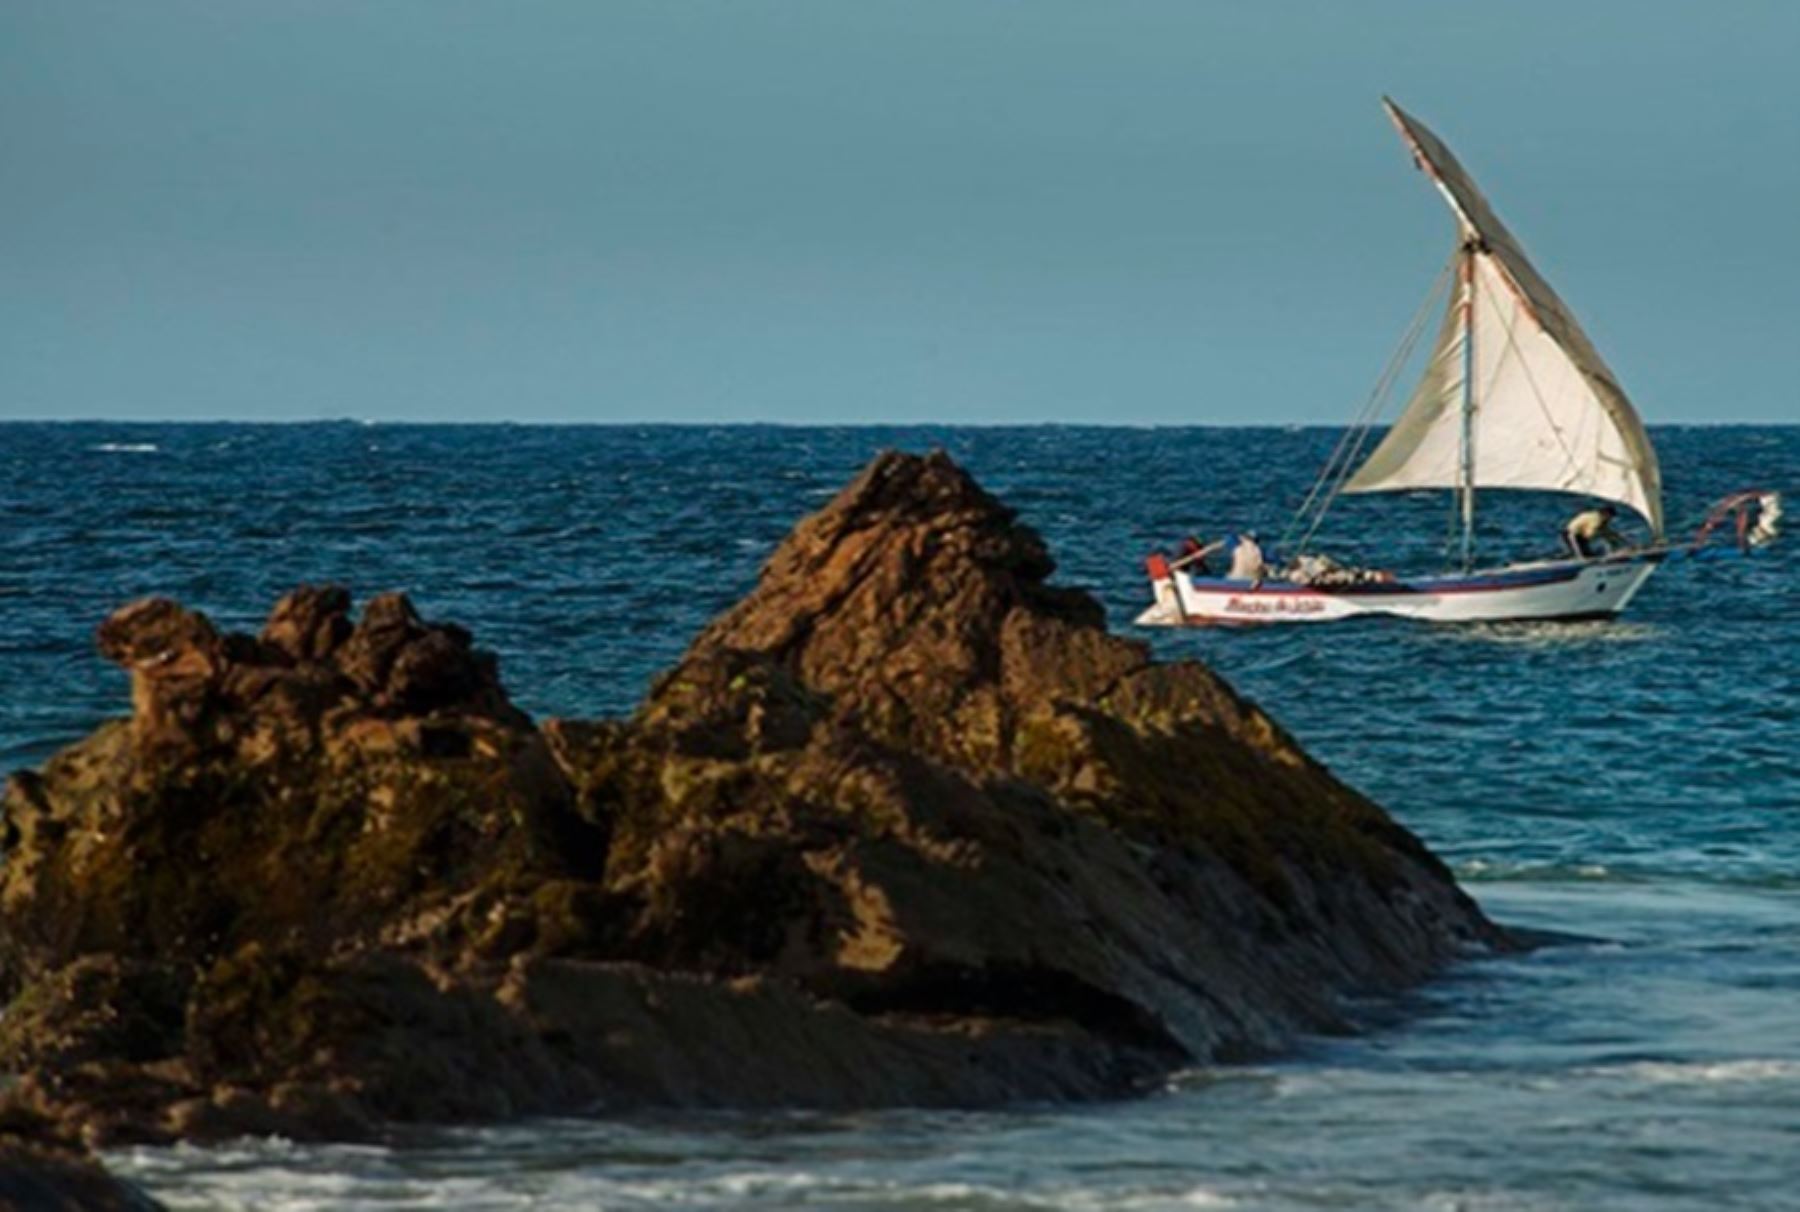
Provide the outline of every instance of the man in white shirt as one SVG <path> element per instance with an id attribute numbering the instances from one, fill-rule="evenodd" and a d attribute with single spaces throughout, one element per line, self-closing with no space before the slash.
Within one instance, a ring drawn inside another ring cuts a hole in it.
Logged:
<path id="1" fill-rule="evenodd" d="M 1260 583 L 1264 578 L 1266 571 L 1265 558 L 1253 532 L 1245 531 L 1237 540 L 1232 550 L 1229 579 Z"/>
<path id="2" fill-rule="evenodd" d="M 1591 559 L 1628 544 L 1613 528 L 1612 523 L 1617 511 L 1610 503 L 1578 513 L 1564 525 L 1564 540 L 1571 553 L 1578 558 Z"/>

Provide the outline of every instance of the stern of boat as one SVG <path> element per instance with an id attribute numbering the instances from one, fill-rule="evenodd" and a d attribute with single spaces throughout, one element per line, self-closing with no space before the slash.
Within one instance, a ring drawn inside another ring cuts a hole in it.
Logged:
<path id="1" fill-rule="evenodd" d="M 1133 622 L 1138 626 L 1179 626 L 1185 621 L 1178 587 L 1168 559 L 1159 552 L 1146 558 L 1146 570 L 1150 580 L 1153 598 L 1151 605 L 1139 614 Z"/>

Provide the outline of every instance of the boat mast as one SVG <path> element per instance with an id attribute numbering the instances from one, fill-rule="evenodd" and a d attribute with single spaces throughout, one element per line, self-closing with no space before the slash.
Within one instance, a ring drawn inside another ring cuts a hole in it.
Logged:
<path id="1" fill-rule="evenodd" d="M 1351 494 L 1427 487 L 1449 493 L 1442 562 L 1452 569 L 1459 554 L 1466 567 L 1474 562 L 1476 493 L 1481 486 L 1574 492 L 1621 503 L 1644 515 L 1657 539 L 1663 536 L 1662 496 L 1657 454 L 1639 415 L 1567 306 L 1531 262 L 1450 150 L 1429 130 L 1384 97 L 1385 109 L 1415 160 L 1457 219 L 1450 252 L 1462 293 L 1447 307 L 1437 343 L 1405 411 L 1340 490 Z M 1476 333 L 1477 303 L 1492 308 L 1487 331 Z"/>
<path id="2" fill-rule="evenodd" d="M 1461 568 L 1466 572 L 1472 568 L 1473 552 L 1475 494 L 1474 458 L 1475 370 L 1473 313 L 1474 308 L 1475 266 L 1479 237 L 1472 231 L 1467 231 L 1462 245 L 1461 278 L 1462 377 L 1458 491 L 1462 529 L 1461 546 Z"/>

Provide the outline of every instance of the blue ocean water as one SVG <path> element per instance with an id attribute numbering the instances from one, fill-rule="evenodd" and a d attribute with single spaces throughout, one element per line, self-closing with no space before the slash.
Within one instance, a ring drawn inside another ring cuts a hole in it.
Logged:
<path id="1" fill-rule="evenodd" d="M 1376 1028 L 1360 1038 L 1311 1041 L 1281 1063 L 1184 1074 L 1156 1097 L 1117 1105 L 962 1114 L 677 1116 L 412 1133 L 380 1147 L 303 1147 L 271 1140 L 222 1149 L 126 1150 L 112 1160 L 176 1208 L 615 1207 L 1072 1208 L 1800 1208 L 1800 676 L 1795 544 L 1752 559 L 1690 562 L 1661 570 L 1620 622 L 1440 629 L 1388 622 L 1146 635 L 1163 654 L 1201 656 L 1274 713 L 1315 753 L 1427 839 L 1498 919 L 1581 936 L 1532 954 L 1470 963 L 1397 1004 L 1368 1009 Z M 126 707 L 125 677 L 93 653 L 92 628 L 118 602 L 155 591 L 204 608 L 225 625 L 253 629 L 277 595 L 299 581 L 339 580 L 359 595 L 404 587 L 428 615 L 462 621 L 496 652 L 516 700 L 539 716 L 621 714 L 709 617 L 745 591 L 772 545 L 882 447 L 946 447 L 1049 538 L 1064 580 L 1093 589 L 1122 629 L 1146 599 L 1140 556 L 1189 532 L 1248 525 L 1276 535 L 1338 435 L 1329 429 L 410 427 L 337 423 L 313 426 L 0 424 L 0 764 L 31 765 Z M 1800 427 L 1659 428 L 1672 530 L 1732 488 L 1800 485 Z M 1448 514 L 1441 493 L 1341 501 L 1326 527 L 1327 547 L 1347 556 L 1425 567 L 1441 552 Z M 1567 501 L 1497 499 L 1482 515 L 1482 546 L 1497 558 L 1550 551 Z"/>

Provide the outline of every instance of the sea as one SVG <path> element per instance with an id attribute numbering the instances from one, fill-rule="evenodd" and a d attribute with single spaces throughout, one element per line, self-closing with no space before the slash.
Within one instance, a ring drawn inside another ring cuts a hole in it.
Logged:
<path id="1" fill-rule="evenodd" d="M 675 1114 L 542 1120 L 488 1127 L 409 1129 L 379 1143 L 320 1146 L 276 1140 L 111 1151 L 108 1163 L 176 1209 L 834 1208 L 839 1209 L 1800 1209 L 1800 541 L 1747 558 L 1692 559 L 1660 569 L 1620 621 L 1442 627 L 1381 620 L 1287 628 L 1141 633 L 1162 657 L 1205 660 L 1436 849 L 1492 917 L 1556 938 L 1530 953 L 1471 959 L 1404 997 L 1357 1006 L 1361 1034 L 1304 1040 L 1277 1060 L 1183 1072 L 1143 1098 L 1100 1105 L 844 1114 Z M 92 630 L 113 607 L 140 594 L 170 594 L 231 628 L 255 629 L 277 595 L 300 582 L 340 581 L 359 595 L 404 588 L 427 616 L 465 623 L 495 653 L 514 698 L 537 717 L 623 715 L 710 616 L 746 592 L 773 546 L 882 448 L 947 449 L 1049 540 L 1062 582 L 1091 589 L 1121 631 L 1148 600 L 1141 559 L 1156 547 L 1249 527 L 1271 548 L 1341 434 L 1329 428 L 408 426 L 346 422 L 294 425 L 0 424 L 0 762 L 29 767 L 128 707 L 125 676 L 96 655 Z M 1800 427 L 1657 427 L 1671 533 L 1685 536 L 1712 500 L 1741 487 L 1800 487 Z M 1440 567 L 1450 519 L 1444 493 L 1340 499 L 1319 534 L 1325 550 L 1370 565 Z M 1497 560 L 1551 552 L 1573 499 L 1493 493 L 1480 514 L 1479 551 Z"/>

